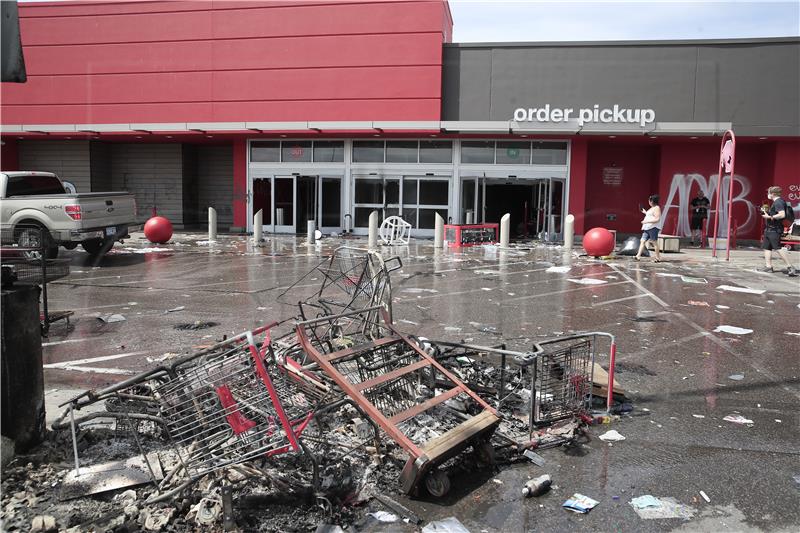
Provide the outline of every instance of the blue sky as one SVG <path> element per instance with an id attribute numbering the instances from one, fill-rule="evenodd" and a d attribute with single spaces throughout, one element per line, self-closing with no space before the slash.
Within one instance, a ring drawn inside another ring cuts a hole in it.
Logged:
<path id="1" fill-rule="evenodd" d="M 790 36 L 800 36 L 800 0 L 769 1 L 701 0 L 662 0 L 584 1 L 562 0 L 558 2 L 533 0 L 506 1 L 502 0 L 449 0 L 454 22 L 453 42 L 554 41 L 602 40 L 702 39 Z"/>

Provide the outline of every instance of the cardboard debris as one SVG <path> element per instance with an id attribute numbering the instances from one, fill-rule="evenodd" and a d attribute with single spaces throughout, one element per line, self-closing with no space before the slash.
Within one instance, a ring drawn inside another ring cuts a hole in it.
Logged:
<path id="1" fill-rule="evenodd" d="M 608 388 L 608 381 L 609 377 L 608 372 L 597 363 L 593 363 L 593 380 L 592 395 L 600 397 L 607 398 Z M 617 396 L 626 397 L 626 391 L 621 386 L 615 375 L 614 382 L 613 394 Z"/>
<path id="2" fill-rule="evenodd" d="M 68 472 L 64 478 L 59 496 L 60 500 L 66 500 L 152 482 L 145 459 L 141 454 L 128 459 L 87 466 L 80 466 L 77 472 L 73 469 Z M 163 479 L 163 474 L 157 453 L 150 453 L 147 458 L 157 480 Z"/>

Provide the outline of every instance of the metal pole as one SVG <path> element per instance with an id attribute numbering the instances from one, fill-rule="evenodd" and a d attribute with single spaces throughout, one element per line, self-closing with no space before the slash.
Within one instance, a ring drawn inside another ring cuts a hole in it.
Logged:
<path id="1" fill-rule="evenodd" d="M 217 213 L 214 207 L 208 207 L 208 241 L 215 241 L 217 238 Z"/>
<path id="2" fill-rule="evenodd" d="M 368 248 L 377 248 L 378 230 L 378 213 L 376 209 L 370 213 L 369 217 L 368 236 Z"/>
<path id="3" fill-rule="evenodd" d="M 564 230 L 564 249 L 568 251 L 572 249 L 573 245 L 574 235 L 574 215 L 568 214 L 565 219 Z"/>
<path id="4" fill-rule="evenodd" d="M 731 161 L 729 179 L 729 189 L 727 209 L 727 229 L 726 252 L 726 261 L 730 261 L 730 254 L 732 234 L 731 235 L 732 213 L 733 190 L 734 180 L 734 171 L 735 159 L 736 143 L 735 136 L 732 130 L 727 130 L 731 138 Z"/>
<path id="5" fill-rule="evenodd" d="M 316 226 L 314 220 L 308 220 L 307 223 L 307 244 L 315 244 L 315 234 Z"/>
<path id="6" fill-rule="evenodd" d="M 263 239 L 263 212 L 264 211 L 260 210 L 255 214 L 254 218 L 253 237 L 254 245 L 259 246 Z"/>
<path id="7" fill-rule="evenodd" d="M 713 241 L 712 248 L 712 257 L 716 258 L 716 254 L 718 231 L 718 226 L 720 207 L 720 190 L 722 186 L 722 180 L 724 164 L 722 157 L 727 134 L 727 131 L 722 137 L 719 154 L 719 161 L 718 180 L 716 190 L 716 207 L 714 221 Z"/>
<path id="8" fill-rule="evenodd" d="M 613 390 L 615 367 L 616 344 L 614 339 L 612 337 L 612 341 L 610 349 L 610 356 L 608 376 L 608 381 L 607 406 L 607 412 L 611 412 L 611 407 L 613 403 Z"/>
<path id="9" fill-rule="evenodd" d="M 75 426 L 74 411 L 72 404 L 70 404 L 70 415 L 71 423 L 70 423 L 72 439 L 75 465 L 76 476 L 80 476 L 79 467 L 79 460 L 77 443 Z"/>
<path id="10" fill-rule="evenodd" d="M 443 243 L 444 237 L 444 220 L 438 212 L 435 215 L 435 221 L 434 244 L 434 248 L 437 249 L 441 248 Z"/>
<path id="11" fill-rule="evenodd" d="M 500 228 L 500 248 L 507 248 L 509 244 L 510 220 L 510 214 L 506 213 L 501 219 Z"/>

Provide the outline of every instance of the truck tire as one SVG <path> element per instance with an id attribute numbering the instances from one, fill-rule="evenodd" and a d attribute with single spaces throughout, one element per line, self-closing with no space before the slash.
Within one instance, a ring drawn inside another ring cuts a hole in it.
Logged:
<path id="1" fill-rule="evenodd" d="M 19 246 L 37 248 L 42 246 L 40 239 L 43 239 L 45 243 L 45 259 L 53 259 L 57 257 L 59 252 L 58 244 L 52 238 L 48 230 L 40 224 L 32 224 L 17 230 L 16 235 L 16 242 Z M 23 252 L 24 256 L 29 259 L 41 259 L 41 251 L 37 251 Z"/>
<path id="2" fill-rule="evenodd" d="M 103 248 L 105 242 L 101 239 L 92 239 L 81 242 L 81 244 L 84 250 L 91 255 L 97 255 Z M 113 242 L 109 245 L 105 245 L 107 246 L 106 252 L 110 250 L 113 246 Z"/>
<path id="3" fill-rule="evenodd" d="M 70 250 L 72 250 L 76 248 L 78 244 L 77 242 L 67 242 L 62 245 L 65 249 Z"/>

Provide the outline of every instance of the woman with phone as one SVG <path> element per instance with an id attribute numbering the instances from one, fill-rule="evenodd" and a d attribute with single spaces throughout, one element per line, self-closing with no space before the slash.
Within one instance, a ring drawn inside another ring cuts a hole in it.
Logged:
<path id="1" fill-rule="evenodd" d="M 655 248 L 655 257 L 654 262 L 659 263 L 661 260 L 660 251 L 658 243 L 658 239 L 661 223 L 661 210 L 659 206 L 659 195 L 651 195 L 648 200 L 650 208 L 646 210 L 640 206 L 640 210 L 644 215 L 642 222 L 642 236 L 640 240 L 640 245 L 635 260 L 639 261 L 647 243 L 652 242 Z"/>

